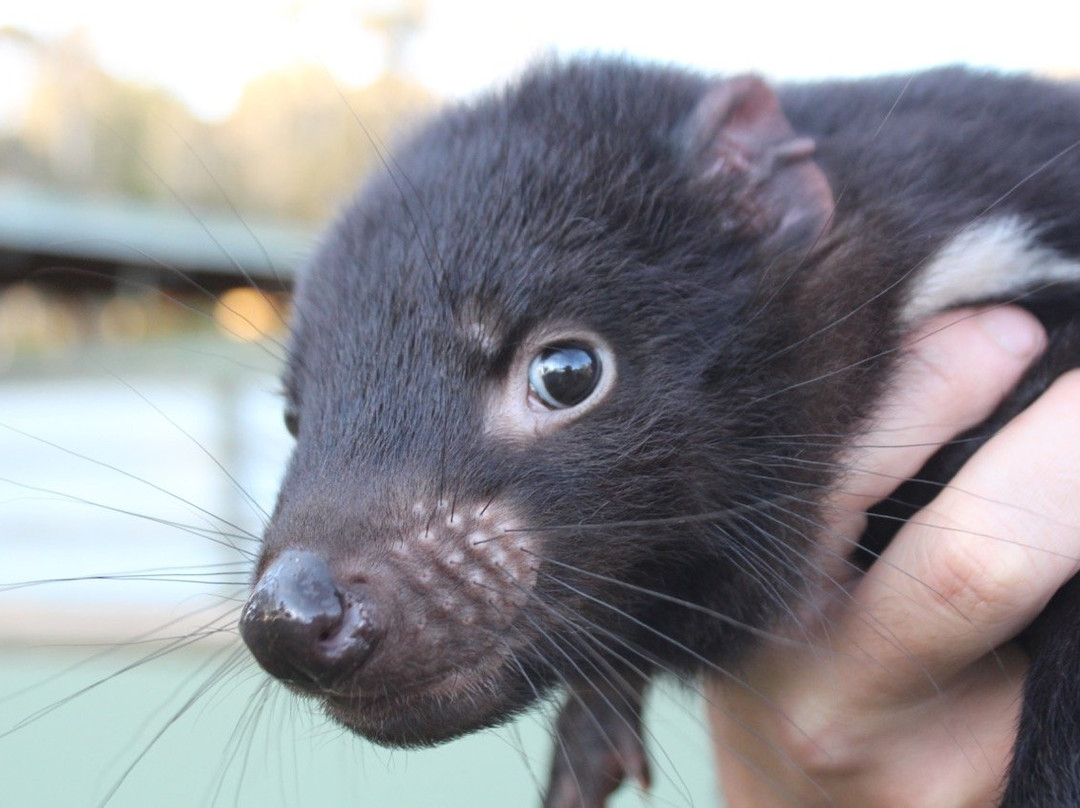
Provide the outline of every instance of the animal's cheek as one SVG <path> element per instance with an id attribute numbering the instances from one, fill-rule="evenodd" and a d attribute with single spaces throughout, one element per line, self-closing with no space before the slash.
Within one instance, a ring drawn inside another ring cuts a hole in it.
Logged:
<path id="1" fill-rule="evenodd" d="M 392 543 L 381 560 L 378 578 L 395 582 L 402 608 L 396 609 L 402 635 L 415 635 L 428 646 L 443 645 L 442 651 L 454 656 L 468 655 L 473 642 L 463 642 L 462 633 L 476 630 L 489 635 L 492 629 L 505 629 L 529 599 L 536 582 L 539 555 L 532 535 L 520 530 L 519 522 L 508 509 L 496 504 L 455 504 L 442 501 L 432 505 L 418 501 L 412 509 L 416 527 Z"/>

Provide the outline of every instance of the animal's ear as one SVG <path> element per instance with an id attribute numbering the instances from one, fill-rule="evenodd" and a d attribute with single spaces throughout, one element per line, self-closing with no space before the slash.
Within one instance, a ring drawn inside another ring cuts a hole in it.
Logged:
<path id="1" fill-rule="evenodd" d="M 777 96 L 763 80 L 754 76 L 742 76 L 719 82 L 702 98 L 686 123 L 685 142 L 696 176 L 702 183 L 721 182 L 726 189 L 734 189 L 734 200 L 756 234 L 764 239 L 769 246 L 782 250 L 808 248 L 825 232 L 835 208 L 833 194 L 827 179 L 814 159 L 815 145 L 812 139 L 797 135 L 781 109 Z"/>

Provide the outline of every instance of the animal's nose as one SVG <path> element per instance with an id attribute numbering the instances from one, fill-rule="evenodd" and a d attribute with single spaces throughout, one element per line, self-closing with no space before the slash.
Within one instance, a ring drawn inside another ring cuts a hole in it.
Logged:
<path id="1" fill-rule="evenodd" d="M 310 691 L 328 690 L 361 668 L 370 655 L 380 635 L 372 606 L 364 599 L 362 587 L 343 589 L 337 585 L 325 560 L 311 551 L 292 551 L 281 554 L 263 573 L 244 607 L 239 626 L 242 637 L 260 665 L 276 678 Z"/>

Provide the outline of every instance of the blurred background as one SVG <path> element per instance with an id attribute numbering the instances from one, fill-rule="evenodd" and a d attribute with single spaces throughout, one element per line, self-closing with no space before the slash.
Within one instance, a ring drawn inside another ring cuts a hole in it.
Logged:
<path id="1" fill-rule="evenodd" d="M 246 584 L 248 565 L 289 449 L 275 379 L 284 349 L 290 284 L 329 219 L 395 136 L 441 105 L 507 80 L 533 60 L 556 54 L 612 51 L 724 73 L 755 71 L 780 79 L 867 75 L 955 62 L 1080 77 L 1077 3 L 1033 1 L 1006 13 L 967 3 L 705 4 L 680 0 L 648 4 L 555 0 L 539 6 L 479 0 L 289 0 L 190 0 L 175 7 L 113 0 L 40 0 L 0 6 L 0 777 L 3 806 L 201 806 L 218 805 L 499 806 L 532 804 L 549 755 L 543 714 L 430 752 L 388 752 L 347 737 L 265 679 L 238 648 L 232 626 Z M 628 788 L 615 805 L 717 805 L 700 707 L 692 689 L 668 689 L 650 703 L 650 737 L 659 783 L 651 803 Z"/>

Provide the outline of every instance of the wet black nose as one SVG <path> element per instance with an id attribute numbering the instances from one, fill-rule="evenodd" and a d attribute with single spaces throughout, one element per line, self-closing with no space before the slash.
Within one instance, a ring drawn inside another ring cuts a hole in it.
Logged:
<path id="1" fill-rule="evenodd" d="M 244 607 L 239 626 L 242 637 L 260 665 L 276 678 L 312 691 L 330 689 L 361 667 L 370 655 L 380 635 L 371 604 L 365 602 L 360 591 L 344 591 L 336 585 L 329 568 L 321 556 L 307 550 L 283 553 L 263 573 Z"/>

